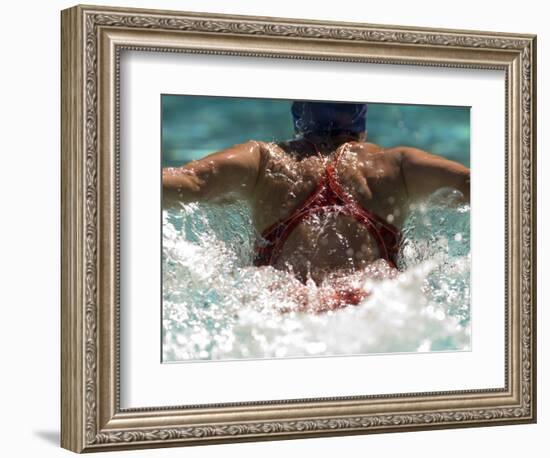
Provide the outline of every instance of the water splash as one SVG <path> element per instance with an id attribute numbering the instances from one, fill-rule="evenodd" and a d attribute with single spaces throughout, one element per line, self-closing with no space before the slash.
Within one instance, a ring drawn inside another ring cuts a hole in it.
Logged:
<path id="1" fill-rule="evenodd" d="M 461 204 L 460 196 L 451 190 L 441 190 L 425 202 L 413 207 L 404 227 L 405 241 L 402 245 L 398 263 L 401 273 L 392 272 L 383 261 L 374 264 L 366 278 L 359 276 L 348 281 L 363 281 L 371 294 L 358 305 L 320 314 L 301 312 L 294 295 L 288 293 L 301 285 L 291 274 L 268 267 L 252 267 L 254 241 L 257 236 L 253 229 L 250 210 L 243 202 L 222 205 L 190 204 L 163 213 L 163 361 L 238 359 L 402 352 L 468 350 L 470 343 L 470 275 L 469 206 Z M 307 286 L 308 294 L 315 298 L 321 288 L 310 282 Z"/>

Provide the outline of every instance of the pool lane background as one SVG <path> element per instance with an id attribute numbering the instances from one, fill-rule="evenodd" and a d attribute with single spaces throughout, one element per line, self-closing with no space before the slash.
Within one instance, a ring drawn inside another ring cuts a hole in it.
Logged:
<path id="1" fill-rule="evenodd" d="M 161 95 L 161 129 L 162 167 L 179 166 L 230 146 L 250 140 L 269 141 L 284 141 L 294 136 L 292 118 L 290 112 L 291 100 L 180 95 Z M 470 107 L 368 103 L 367 140 L 386 148 L 401 145 L 416 147 L 461 163 L 470 167 Z"/>

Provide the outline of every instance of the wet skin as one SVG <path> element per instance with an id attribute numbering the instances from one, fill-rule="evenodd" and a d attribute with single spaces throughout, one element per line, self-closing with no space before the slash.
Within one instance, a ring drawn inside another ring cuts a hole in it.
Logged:
<path id="1" fill-rule="evenodd" d="M 260 233 L 273 224 L 293 213 L 315 189 L 325 172 L 323 161 L 332 161 L 339 154 L 336 176 L 340 184 L 361 206 L 374 212 L 400 229 L 413 203 L 443 187 L 459 189 L 469 201 L 469 169 L 459 164 L 414 148 L 402 147 L 383 149 L 374 144 L 365 142 L 362 137 L 343 137 L 339 138 L 311 138 L 276 144 L 250 141 L 210 155 L 179 168 L 167 168 L 163 170 L 163 204 L 165 208 L 181 202 L 204 201 L 221 202 L 242 198 L 251 205 L 254 227 Z M 290 234 L 274 267 L 292 272 L 303 282 L 310 276 L 318 284 L 333 273 L 358 271 L 380 258 L 378 248 L 372 236 L 365 226 L 352 218 L 338 213 L 337 209 L 327 215 L 306 217 Z M 324 159 L 318 156 L 312 143 L 316 145 Z"/>

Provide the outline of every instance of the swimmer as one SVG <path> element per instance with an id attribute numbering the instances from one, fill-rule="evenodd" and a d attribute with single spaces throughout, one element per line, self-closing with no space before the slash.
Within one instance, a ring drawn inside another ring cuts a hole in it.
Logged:
<path id="1" fill-rule="evenodd" d="M 251 208 L 254 227 L 260 236 L 256 245 L 254 264 L 291 272 L 304 286 L 308 280 L 321 285 L 333 279 L 361 271 L 381 260 L 394 269 L 401 236 L 401 227 L 413 203 L 444 187 L 457 189 L 469 202 L 470 192 L 470 170 L 463 165 L 418 149 L 406 146 L 383 148 L 366 140 L 367 104 L 352 103 L 295 101 L 291 106 L 296 138 L 284 142 L 270 143 L 252 140 L 209 155 L 180 167 L 163 168 L 163 207 L 167 208 L 183 203 L 198 201 L 223 202 L 239 199 L 247 201 Z M 321 302 L 329 309 L 339 308 L 343 304 L 356 304 L 369 293 L 356 288 L 345 289 L 337 280 L 331 293 L 325 293 Z"/>

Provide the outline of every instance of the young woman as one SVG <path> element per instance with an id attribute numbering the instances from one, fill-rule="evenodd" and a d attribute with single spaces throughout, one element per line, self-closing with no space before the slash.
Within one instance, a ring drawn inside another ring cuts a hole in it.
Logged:
<path id="1" fill-rule="evenodd" d="M 315 310 L 331 309 L 358 302 L 369 293 L 358 286 L 349 284 L 349 278 L 370 274 L 369 266 L 382 262 L 393 268 L 401 236 L 401 226 L 412 203 L 443 187 L 456 188 L 469 200 L 469 169 L 456 162 L 413 148 L 401 146 L 386 149 L 366 141 L 367 106 L 363 104 L 315 102 L 293 102 L 292 109 L 296 139 L 275 144 L 252 140 L 209 155 L 178 168 L 164 168 L 163 173 L 163 206 L 167 207 L 181 202 L 244 199 L 251 204 L 254 228 L 262 235 L 256 247 L 255 266 L 269 266 L 291 272 L 304 284 L 310 280 L 321 286 L 322 296 L 316 303 Z M 309 307 L 305 289 L 298 288 L 296 294 L 305 308 Z"/>

